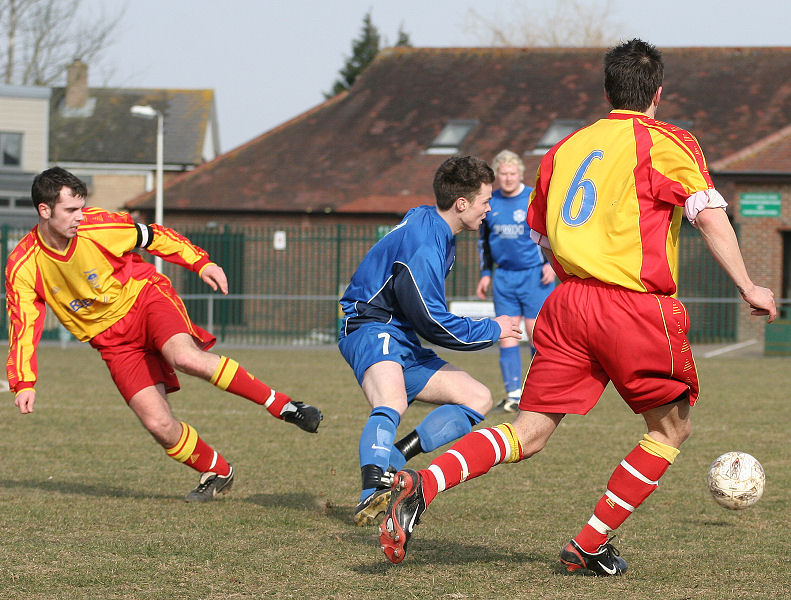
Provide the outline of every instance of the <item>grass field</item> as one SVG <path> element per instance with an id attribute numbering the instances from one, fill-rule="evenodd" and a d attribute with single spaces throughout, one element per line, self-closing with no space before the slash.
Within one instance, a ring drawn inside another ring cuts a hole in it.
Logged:
<path id="1" fill-rule="evenodd" d="M 396 567 L 379 552 L 375 528 L 355 528 L 349 518 L 358 494 L 357 438 L 369 411 L 354 378 L 336 350 L 227 350 L 228 354 L 275 387 L 322 409 L 326 417 L 317 436 L 271 418 L 259 407 L 184 376 L 181 391 L 170 397 L 176 416 L 189 422 L 235 466 L 238 475 L 232 493 L 209 505 L 187 505 L 181 499 L 197 482 L 197 473 L 167 458 L 129 411 L 115 389 L 98 354 L 75 343 L 65 351 L 53 346 L 39 350 L 40 377 L 35 414 L 19 416 L 9 393 L 1 393 L 0 556 L 0 599 L 31 599 L 377 598 L 696 599 L 778 599 L 790 595 L 791 468 L 789 453 L 789 359 L 733 358 L 698 359 L 703 395 L 693 414 L 694 433 L 656 491 L 619 531 L 615 543 L 630 565 L 624 577 L 603 579 L 564 573 L 557 560 L 559 549 L 587 520 L 612 470 L 643 434 L 642 419 L 631 414 L 611 389 L 587 417 L 566 417 L 544 452 L 522 463 L 497 467 L 491 473 L 439 496 L 412 538 L 406 560 Z M 768 479 L 763 500 L 747 511 L 725 511 L 711 500 L 704 482 L 709 463 L 722 452 L 735 449 L 751 453 L 763 463 Z M 500 386 L 496 350 L 465 354 L 442 352 L 442 356 L 473 373 L 499 394 Z M 428 411 L 417 404 L 407 413 L 400 432 L 409 431 Z M 419 456 L 413 466 L 425 467 L 430 457 Z M 486 424 L 502 422 L 503 415 L 491 415 Z"/>

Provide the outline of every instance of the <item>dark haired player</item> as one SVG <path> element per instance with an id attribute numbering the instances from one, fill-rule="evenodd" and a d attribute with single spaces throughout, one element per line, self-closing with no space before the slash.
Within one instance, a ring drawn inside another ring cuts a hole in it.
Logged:
<path id="1" fill-rule="evenodd" d="M 733 281 L 754 315 L 768 315 L 770 323 L 777 315 L 772 292 L 751 282 L 725 211 L 726 202 L 713 187 L 701 149 L 691 133 L 654 119 L 662 92 L 663 64 L 659 50 L 637 38 L 608 50 L 604 60 L 605 90 L 614 110 L 606 118 L 580 130 L 555 145 L 541 161 L 527 219 L 535 240 L 547 250 L 562 281 L 545 302 L 534 329 L 536 354 L 526 380 L 515 421 L 470 433 L 421 471 L 404 470 L 396 475 L 391 501 L 380 529 L 380 542 L 389 561 L 401 562 L 414 525 L 438 493 L 487 472 L 498 463 L 519 461 L 540 452 L 566 413 L 586 414 L 596 403 L 610 380 L 632 410 L 644 418 L 648 432 L 616 468 L 588 523 L 561 551 L 560 558 L 569 570 L 586 569 L 598 575 L 620 575 L 628 567 L 611 543 L 610 536 L 654 490 L 690 432 L 690 410 L 698 396 L 698 380 L 687 334 L 689 326 L 686 310 L 676 297 L 677 245 L 681 219 L 686 217 L 700 232 L 713 255 Z"/>
<path id="2" fill-rule="evenodd" d="M 187 495 L 186 501 L 206 501 L 230 490 L 234 479 L 233 467 L 199 436 L 194 427 L 173 418 L 167 394 L 180 389 L 175 370 L 210 381 L 215 386 L 265 406 L 272 415 L 314 433 L 322 417 L 317 408 L 292 400 L 261 382 L 232 359 L 205 351 L 217 341 L 211 334 L 191 322 L 183 303 L 168 280 L 134 251 L 141 249 L 194 272 L 213 290 L 228 294 L 227 280 L 222 268 L 210 261 L 207 253 L 173 230 L 162 226 L 135 223 L 129 215 L 85 207 L 87 189 L 83 181 L 58 166 L 35 176 L 31 195 L 39 216 L 38 225 L 20 241 L 10 255 L 6 267 L 6 291 L 10 343 L 7 371 L 10 387 L 15 393 L 15 403 L 22 414 L 33 413 L 38 368 L 36 350 L 44 326 L 45 304 L 78 340 L 89 343 L 100 352 L 118 389 L 134 413 L 169 456 L 201 473 L 198 486 Z"/>
<path id="3" fill-rule="evenodd" d="M 443 162 L 433 177 L 436 206 L 421 206 L 410 210 L 399 224 L 371 248 L 359 265 L 340 301 L 345 316 L 339 338 L 339 350 L 352 368 L 372 409 L 360 439 L 359 450 L 363 489 L 352 519 L 358 525 L 370 524 L 386 508 L 390 493 L 388 469 L 399 470 L 413 455 L 433 450 L 469 432 L 493 406 L 489 389 L 465 372 L 440 359 L 433 350 L 422 347 L 417 334 L 440 346 L 458 350 L 475 350 L 488 347 L 502 337 L 519 337 L 520 331 L 509 317 L 475 320 L 450 314 L 445 297 L 445 280 L 455 260 L 456 233 L 477 230 L 489 209 L 494 173 L 484 161 L 471 157 L 454 156 Z M 440 405 L 426 416 L 414 431 L 395 443 L 396 431 L 403 413 L 414 399 Z"/>

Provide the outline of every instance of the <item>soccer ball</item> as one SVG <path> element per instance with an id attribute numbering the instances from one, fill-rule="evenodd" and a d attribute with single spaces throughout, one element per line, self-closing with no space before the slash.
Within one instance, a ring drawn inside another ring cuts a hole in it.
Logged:
<path id="1" fill-rule="evenodd" d="M 716 502 L 725 508 L 735 510 L 744 509 L 753 505 L 762 497 L 765 483 L 765 474 L 762 466 L 757 459 L 747 453 L 738 451 L 730 451 L 718 457 L 710 466 L 707 477 L 709 490 Z"/>

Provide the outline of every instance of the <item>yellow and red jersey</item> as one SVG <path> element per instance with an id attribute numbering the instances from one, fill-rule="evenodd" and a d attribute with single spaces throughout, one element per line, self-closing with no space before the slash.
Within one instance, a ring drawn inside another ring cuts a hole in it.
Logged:
<path id="1" fill-rule="evenodd" d="M 538 170 L 536 185 L 530 201 L 527 221 L 530 228 L 547 237 L 556 260 L 555 268 L 562 280 L 570 277 L 589 278 L 639 291 L 671 295 L 677 293 L 678 239 L 684 204 L 693 193 L 713 187 L 703 154 L 694 136 L 682 129 L 633 111 L 615 110 L 607 117 L 572 134 L 557 144 L 543 157 Z"/>
<path id="2" fill-rule="evenodd" d="M 36 347 L 42 335 L 46 303 L 61 322 L 79 341 L 87 341 L 105 330 L 125 316 L 150 278 L 162 276 L 134 250 L 144 247 L 149 253 L 198 273 L 211 262 L 207 253 L 173 230 L 157 225 L 137 225 L 127 213 L 112 213 L 96 208 L 85 208 L 76 235 L 62 252 L 49 247 L 41 237 L 37 226 L 27 234 L 10 254 L 6 267 L 6 301 L 9 318 L 9 353 L 7 371 L 10 387 L 14 391 L 33 387 L 37 378 Z"/>

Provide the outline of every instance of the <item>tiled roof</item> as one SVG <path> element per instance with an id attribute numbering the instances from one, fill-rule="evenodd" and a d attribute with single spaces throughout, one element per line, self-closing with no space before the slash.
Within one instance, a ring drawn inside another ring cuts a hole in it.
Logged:
<path id="1" fill-rule="evenodd" d="M 164 113 L 164 163 L 170 165 L 196 165 L 202 163 L 202 152 L 206 129 L 214 120 L 214 98 L 212 90 L 180 90 L 89 88 L 89 103 L 77 110 L 65 108 L 65 88 L 54 88 L 50 103 L 50 160 L 54 162 L 113 163 L 154 164 L 156 151 L 156 121 L 141 119 L 130 115 L 130 109 L 134 104 L 150 105 Z"/>
<path id="2" fill-rule="evenodd" d="M 433 202 L 431 183 L 435 169 L 445 157 L 424 152 L 449 119 L 477 120 L 478 124 L 461 144 L 460 152 L 489 160 L 504 147 L 524 155 L 529 182 L 541 156 L 529 154 L 554 119 L 578 119 L 588 123 L 608 114 L 602 83 L 603 49 L 513 48 L 398 48 L 382 52 L 356 82 L 350 92 L 338 96 L 187 174 L 181 175 L 165 188 L 165 210 L 223 211 L 401 213 L 411 206 Z M 699 138 L 710 162 L 729 156 L 791 123 L 791 79 L 784 74 L 791 73 L 791 48 L 663 48 L 666 74 L 658 118 L 679 124 L 690 121 L 689 129 Z M 152 206 L 150 193 L 127 204 L 131 208 Z"/>
<path id="3" fill-rule="evenodd" d="M 776 174 L 791 175 L 791 124 L 735 153 L 709 165 L 712 171 L 727 174 L 737 173 L 744 174 Z"/>

